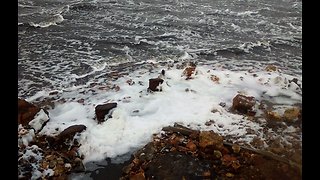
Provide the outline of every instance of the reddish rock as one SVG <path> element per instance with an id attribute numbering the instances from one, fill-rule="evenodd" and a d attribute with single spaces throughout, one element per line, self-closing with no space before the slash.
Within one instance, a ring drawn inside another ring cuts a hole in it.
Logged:
<path id="1" fill-rule="evenodd" d="M 214 82 L 218 84 L 220 84 L 219 80 L 221 79 L 219 77 L 215 75 L 211 75 L 210 79 Z"/>
<path id="2" fill-rule="evenodd" d="M 109 113 L 110 110 L 116 107 L 117 107 L 117 103 L 108 103 L 106 104 L 98 105 L 95 107 L 95 111 L 96 117 L 99 123 L 104 121 L 105 115 Z"/>
<path id="3" fill-rule="evenodd" d="M 239 94 L 238 94 L 233 98 L 233 102 L 232 109 L 244 114 L 246 114 L 252 112 L 252 109 L 256 102 L 255 103 L 255 98 L 251 96 L 246 96 Z"/>
<path id="4" fill-rule="evenodd" d="M 145 180 L 146 179 L 144 173 L 145 172 L 139 172 L 139 173 L 132 175 L 128 178 L 131 180 Z"/>
<path id="5" fill-rule="evenodd" d="M 152 78 L 154 79 L 149 79 L 149 85 L 148 90 L 155 91 L 160 91 L 162 90 L 157 87 L 164 82 L 164 80 L 160 78 Z"/>
<path id="6" fill-rule="evenodd" d="M 35 115 L 40 111 L 40 108 L 30 103 L 25 100 L 21 99 L 18 98 L 18 124 L 22 124 L 24 126 L 28 126 L 28 123 L 32 120 L 33 120 Z"/>
<path id="7" fill-rule="evenodd" d="M 189 141 L 186 145 L 186 146 L 189 150 L 194 152 L 194 150 L 195 152 L 197 148 L 196 144 L 191 141 Z"/>

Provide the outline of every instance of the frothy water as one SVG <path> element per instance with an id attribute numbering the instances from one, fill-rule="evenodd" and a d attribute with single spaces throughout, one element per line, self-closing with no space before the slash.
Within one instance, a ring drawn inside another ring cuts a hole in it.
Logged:
<path id="1" fill-rule="evenodd" d="M 18 47 L 18 64 L 19 96 L 28 97 L 44 89 L 62 89 L 78 83 L 78 77 L 87 75 L 86 79 L 82 80 L 81 84 L 97 79 L 101 74 L 117 70 L 131 72 L 130 67 L 138 62 L 150 60 L 160 61 L 169 60 L 178 61 L 189 59 L 203 63 L 222 63 L 229 69 L 263 67 L 267 64 L 274 64 L 282 68 L 286 73 L 301 75 L 302 65 L 302 44 L 301 1 L 265 1 L 261 0 L 251 1 L 196 1 L 192 0 L 178 1 L 149 1 L 143 0 L 135 1 L 119 0 L 105 1 L 101 0 L 91 1 L 74 1 L 70 2 L 58 1 L 18 0 L 18 7 Z"/>
<path id="2" fill-rule="evenodd" d="M 69 125 L 84 124 L 89 128 L 81 138 L 82 145 L 81 150 L 86 156 L 86 162 L 102 159 L 107 156 L 114 158 L 132 151 L 150 140 L 152 133 L 159 132 L 162 126 L 169 125 L 178 120 L 195 128 L 209 129 L 204 126 L 198 126 L 211 118 L 215 119 L 218 125 L 210 128 L 223 135 L 230 134 L 247 142 L 254 137 L 243 137 L 245 128 L 251 128 L 258 131 L 262 127 L 257 123 L 247 121 L 240 116 L 229 113 L 219 106 L 220 101 L 229 104 L 238 90 L 258 98 L 263 95 L 273 97 L 274 103 L 286 106 L 301 102 L 301 89 L 295 86 L 287 87 L 288 80 L 296 78 L 302 83 L 302 0 L 239 0 L 235 1 L 215 0 L 75 0 L 71 1 L 55 0 L 18 0 L 18 96 L 34 102 L 52 98 L 63 100 L 64 104 L 57 104 L 55 108 L 50 110 L 51 119 L 41 133 L 54 134 L 57 125 L 61 131 Z M 114 111 L 114 117 L 98 127 L 94 120 L 94 106 L 109 101 L 119 101 L 119 108 Z M 163 93 L 150 95 L 146 93 L 148 79 L 157 76 L 161 69 L 166 69 L 169 74 Z M 175 67 L 189 61 L 196 62 L 201 72 L 193 82 L 181 79 L 182 70 Z M 210 79 L 211 74 L 220 76 L 222 83 L 214 87 Z M 279 70 L 275 73 L 268 73 L 263 69 L 270 64 L 275 65 Z M 134 86 L 129 86 L 127 81 L 131 79 L 135 81 Z M 159 107 L 157 103 L 166 103 L 167 107 Z M 124 137 L 134 137 L 131 143 Z M 211 113 L 212 108 L 218 109 L 218 113 Z M 253 78 L 251 72 L 256 73 L 259 78 Z M 53 96 L 49 93 L 54 91 L 59 93 Z M 240 77 L 247 79 L 244 84 Z M 243 127 L 234 126 L 235 122 Z M 200 111 L 193 111 L 200 107 Z M 106 132 L 108 136 L 100 132 Z M 184 106 L 190 104 L 189 108 Z M 109 144 L 104 143 L 108 140 Z"/>

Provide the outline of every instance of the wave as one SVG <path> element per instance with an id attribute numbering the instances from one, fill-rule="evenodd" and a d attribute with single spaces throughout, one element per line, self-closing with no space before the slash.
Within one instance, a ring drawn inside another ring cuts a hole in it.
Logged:
<path id="1" fill-rule="evenodd" d="M 64 21 L 64 19 L 62 15 L 61 14 L 57 14 L 51 17 L 46 20 L 42 21 L 38 23 L 33 22 L 23 23 L 18 23 L 19 28 L 20 27 L 24 27 L 39 28 L 44 28 L 54 25 L 56 25 Z"/>

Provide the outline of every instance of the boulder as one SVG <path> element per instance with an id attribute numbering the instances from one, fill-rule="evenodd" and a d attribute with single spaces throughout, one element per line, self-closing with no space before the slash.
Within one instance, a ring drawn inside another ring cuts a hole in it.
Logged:
<path id="1" fill-rule="evenodd" d="M 57 136 L 57 140 L 59 141 L 63 141 L 68 139 L 72 139 L 76 133 L 79 133 L 85 130 L 86 130 L 86 126 L 84 125 L 73 125 L 69 127 L 64 130 Z"/>
<path id="2" fill-rule="evenodd" d="M 34 117 L 40 110 L 40 108 L 30 103 L 23 99 L 18 98 L 18 124 L 22 124 L 22 126 L 27 127 L 28 127 L 29 122 L 34 119 Z"/>
<path id="3" fill-rule="evenodd" d="M 238 111 L 239 113 L 248 114 L 246 113 L 253 114 L 250 112 L 254 112 L 252 110 L 256 102 L 255 103 L 255 98 L 251 96 L 246 96 L 239 94 L 238 94 L 233 98 L 233 102 L 232 109 Z"/>
<path id="4" fill-rule="evenodd" d="M 104 122 L 105 116 L 106 115 L 108 114 L 110 110 L 116 107 L 117 107 L 117 103 L 108 103 L 106 104 L 98 105 L 95 107 L 95 111 L 96 117 L 99 123 Z"/>
<path id="5" fill-rule="evenodd" d="M 163 83 L 164 81 L 163 79 L 159 78 L 151 78 L 153 79 L 149 79 L 149 85 L 148 90 L 155 91 L 160 91 L 163 89 L 159 88 L 159 85 Z"/>

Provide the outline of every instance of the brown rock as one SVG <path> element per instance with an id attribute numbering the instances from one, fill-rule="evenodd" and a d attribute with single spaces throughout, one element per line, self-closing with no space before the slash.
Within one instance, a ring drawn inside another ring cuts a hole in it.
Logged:
<path id="1" fill-rule="evenodd" d="M 246 96 L 239 94 L 238 94 L 233 98 L 233 102 L 232 109 L 244 114 L 247 114 L 248 112 L 252 112 L 252 109 L 256 102 L 255 103 L 255 98 L 251 96 Z"/>
<path id="2" fill-rule="evenodd" d="M 212 81 L 218 84 L 220 84 L 220 81 L 219 83 L 220 78 L 218 76 L 214 75 L 213 75 L 210 77 L 211 81 Z"/>
<path id="3" fill-rule="evenodd" d="M 63 141 L 67 139 L 71 139 L 73 138 L 75 134 L 79 132 L 79 133 L 86 129 L 86 126 L 84 125 L 74 125 L 72 126 L 71 126 L 62 131 L 57 137 L 57 141 Z"/>
<path id="4" fill-rule="evenodd" d="M 134 175 L 131 175 L 129 179 L 132 180 L 145 180 L 146 179 L 144 173 L 145 172 L 140 172 Z"/>
<path id="5" fill-rule="evenodd" d="M 277 69 L 277 67 L 273 65 L 269 65 L 264 69 L 269 72 L 276 71 Z"/>
<path id="6" fill-rule="evenodd" d="M 285 110 L 284 115 L 283 115 L 285 120 L 287 121 L 291 121 L 291 122 L 298 119 L 300 115 L 300 109 L 295 107 L 294 108 L 290 108 Z"/>
<path id="7" fill-rule="evenodd" d="M 186 145 L 187 148 L 191 151 L 196 151 L 197 147 L 196 144 L 191 141 L 189 141 Z"/>
<path id="8" fill-rule="evenodd" d="M 190 79 L 192 75 L 193 73 L 194 75 L 195 69 L 197 67 L 193 66 L 188 66 L 190 67 L 186 67 L 183 72 L 183 75 L 187 77 L 186 79 Z"/>
<path id="9" fill-rule="evenodd" d="M 160 78 L 152 78 L 154 79 L 149 79 L 149 85 L 148 90 L 155 91 L 162 91 L 162 89 L 157 87 L 164 82 L 164 80 Z"/>
<path id="10" fill-rule="evenodd" d="M 220 136 L 212 131 L 201 131 L 199 135 L 199 146 L 202 148 L 206 148 L 208 146 L 213 146 L 218 149 L 221 149 L 219 148 L 223 147 L 223 137 Z"/>
<path id="11" fill-rule="evenodd" d="M 18 124 L 22 124 L 22 126 L 26 127 L 30 121 L 34 119 L 34 117 L 40 110 L 40 108 L 30 103 L 25 100 L 21 99 L 18 98 Z"/>
<path id="12" fill-rule="evenodd" d="M 282 118 L 280 114 L 276 112 L 271 111 L 267 111 L 266 114 L 267 119 L 273 121 L 280 121 L 278 122 L 282 121 Z"/>
<path id="13" fill-rule="evenodd" d="M 105 115 L 109 113 L 110 110 L 116 107 L 117 107 L 117 103 L 108 103 L 106 104 L 98 105 L 95 107 L 95 111 L 96 117 L 99 123 L 104 121 Z"/>

